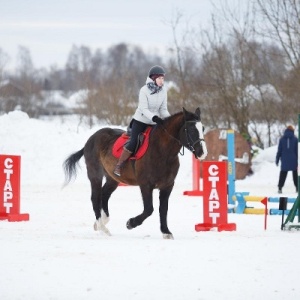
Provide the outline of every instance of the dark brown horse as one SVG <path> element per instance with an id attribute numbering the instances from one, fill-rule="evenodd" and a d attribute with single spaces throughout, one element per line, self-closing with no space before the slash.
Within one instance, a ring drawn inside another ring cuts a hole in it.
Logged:
<path id="1" fill-rule="evenodd" d="M 153 210 L 153 189 L 159 189 L 159 196 L 160 204 L 159 208 L 160 218 L 160 228 L 164 238 L 172 240 L 173 236 L 167 225 L 168 200 L 174 185 L 174 181 L 179 169 L 179 161 L 178 154 L 183 146 L 190 150 L 199 159 L 204 159 L 207 153 L 205 142 L 203 136 L 203 129 L 200 116 L 200 108 L 196 109 L 195 113 L 189 112 L 183 108 L 183 111 L 175 114 L 165 119 L 163 125 L 158 125 L 153 127 L 150 138 L 148 150 L 142 158 L 135 161 L 128 161 L 123 165 L 121 177 L 117 177 L 113 173 L 117 160 L 112 154 L 112 148 L 114 143 L 117 139 L 124 131 L 118 129 L 108 128 L 101 129 L 90 137 L 83 148 L 77 152 L 69 156 L 64 163 L 64 167 L 67 184 L 75 174 L 76 176 L 76 166 L 81 157 L 84 155 L 86 164 L 88 177 L 91 183 L 91 199 L 96 219 L 93 229 L 102 231 L 109 235 L 111 234 L 105 225 L 109 219 L 108 201 L 111 195 L 118 186 L 120 182 L 130 185 L 138 185 L 141 191 L 144 207 L 143 213 L 127 221 L 127 228 L 132 229 L 142 224 L 144 220 L 152 214 Z M 106 181 L 102 187 L 102 180 L 105 175 Z"/>

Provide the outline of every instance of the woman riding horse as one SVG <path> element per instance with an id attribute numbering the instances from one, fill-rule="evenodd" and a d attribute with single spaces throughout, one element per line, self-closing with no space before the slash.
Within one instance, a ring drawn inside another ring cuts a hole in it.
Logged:
<path id="1" fill-rule="evenodd" d="M 148 76 L 146 80 L 146 84 L 140 89 L 138 106 L 132 120 L 131 125 L 132 130 L 130 139 L 129 144 L 125 146 L 114 171 L 114 175 L 121 176 L 121 168 L 123 164 L 132 154 L 136 148 L 138 137 L 140 133 L 145 131 L 146 128 L 150 125 L 158 124 L 162 124 L 164 122 L 160 117 L 165 118 L 170 116 L 167 107 L 167 92 L 164 86 L 164 82 L 165 70 L 160 66 L 154 66 L 149 70 Z"/>

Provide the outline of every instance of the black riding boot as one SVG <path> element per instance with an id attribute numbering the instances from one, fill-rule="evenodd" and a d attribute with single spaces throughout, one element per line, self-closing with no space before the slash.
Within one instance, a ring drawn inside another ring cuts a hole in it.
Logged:
<path id="1" fill-rule="evenodd" d="M 132 152 L 131 152 L 124 147 L 118 162 L 115 168 L 113 173 L 117 176 L 121 177 L 121 169 L 124 162 L 131 156 Z"/>

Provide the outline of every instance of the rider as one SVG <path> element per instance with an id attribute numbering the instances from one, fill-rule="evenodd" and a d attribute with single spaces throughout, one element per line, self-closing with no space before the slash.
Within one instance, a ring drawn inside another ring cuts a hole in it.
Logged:
<path id="1" fill-rule="evenodd" d="M 165 70 L 160 66 L 157 65 L 152 67 L 149 71 L 148 76 L 146 80 L 146 84 L 140 89 L 139 96 L 139 101 L 138 106 L 132 120 L 131 124 L 132 130 L 130 139 L 129 143 L 123 149 L 122 153 L 116 166 L 114 170 L 114 174 L 121 177 L 121 169 L 122 165 L 131 155 L 134 151 L 136 147 L 139 134 L 145 130 L 149 125 L 162 124 L 163 122 L 163 118 L 170 116 L 167 106 L 167 91 L 164 85 Z"/>

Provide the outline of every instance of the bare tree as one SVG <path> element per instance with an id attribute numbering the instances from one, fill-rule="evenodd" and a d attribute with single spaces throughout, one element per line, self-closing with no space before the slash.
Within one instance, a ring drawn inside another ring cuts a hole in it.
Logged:
<path id="1" fill-rule="evenodd" d="M 260 36 L 276 43 L 281 46 L 291 66 L 298 67 L 300 62 L 300 0 L 254 0 L 255 6 L 257 10 L 258 14 L 261 18 L 257 20 L 257 31 Z M 265 22 L 266 19 L 269 22 Z"/>
<path id="2" fill-rule="evenodd" d="M 272 145 L 272 133 L 270 129 L 275 122 L 290 119 L 291 111 L 299 108 L 300 100 L 295 101 L 296 94 L 292 82 L 296 83 L 299 78 L 295 68 L 292 73 L 286 71 L 290 68 L 285 64 L 284 51 L 273 42 L 269 43 L 263 41 L 257 42 L 259 38 L 256 21 L 259 11 L 253 2 L 243 2 L 244 7 L 229 7 L 227 2 L 218 1 L 212 18 L 211 29 L 200 32 L 196 32 L 189 41 L 189 45 L 185 44 L 185 48 L 189 47 L 193 49 L 194 53 L 193 57 L 197 57 L 201 62 L 200 70 L 194 69 L 189 81 L 192 98 L 200 103 L 205 110 L 204 116 L 208 116 L 209 125 L 216 127 L 220 126 L 235 127 L 248 138 L 250 129 L 261 139 L 260 132 L 256 131 L 256 122 L 266 122 L 268 128 L 268 145 Z M 291 36 L 294 40 L 288 48 L 292 50 L 294 61 L 297 57 L 295 46 L 300 39 L 295 37 L 298 32 L 296 22 L 292 22 L 293 32 Z M 251 94 L 251 87 L 255 87 L 256 95 Z M 285 12 L 290 15 L 292 10 L 286 8 Z M 292 18 L 285 15 L 285 23 Z M 299 16 L 296 7 L 293 15 Z M 198 66 L 198 61 L 194 60 L 193 66 Z M 180 54 L 185 53 L 181 48 Z M 269 5 L 274 1 L 269 0 Z M 262 5 L 263 1 L 257 1 Z M 283 2 L 293 2 L 288 0 Z"/>
<path id="3" fill-rule="evenodd" d="M 297 120 L 297 116 L 294 111 L 300 111 L 300 87 L 299 89 L 300 69 L 300 0 L 253 0 L 257 14 L 261 18 L 257 18 L 256 29 L 257 32 L 261 38 L 272 41 L 272 43 L 276 43 L 282 50 L 282 56 L 286 64 L 285 68 L 290 71 L 285 73 L 286 76 L 282 80 L 277 83 L 276 88 L 282 95 L 281 105 L 279 108 L 280 113 L 278 119 L 283 122 L 291 121 L 296 122 Z"/>
<path id="4" fill-rule="evenodd" d="M 249 136 L 248 127 L 250 119 L 249 110 L 249 102 L 246 93 L 246 87 L 253 81 L 253 72 L 252 63 L 253 59 L 249 52 L 248 46 L 245 42 L 244 32 L 239 32 L 234 29 L 230 32 L 231 36 L 225 34 L 220 26 L 213 20 L 213 33 L 206 31 L 206 40 L 203 40 L 197 52 L 203 53 L 201 70 L 202 74 L 202 82 L 207 88 L 205 94 L 209 104 L 208 113 L 218 115 L 218 118 L 212 115 L 211 120 L 217 120 L 218 126 L 235 127 L 242 133 Z M 201 93 L 205 93 L 205 87 Z"/>
<path id="5" fill-rule="evenodd" d="M 23 88 L 23 98 L 20 104 L 23 111 L 27 112 L 31 117 L 35 117 L 39 116 L 39 108 L 41 105 L 42 99 L 40 93 L 41 87 L 38 82 L 38 77 L 31 58 L 31 54 L 29 49 L 23 46 L 19 46 L 18 50 L 17 71 L 17 76 L 14 80 Z"/>
<path id="6" fill-rule="evenodd" d="M 9 57 L 7 53 L 5 53 L 0 47 L 0 84 L 3 81 L 4 77 L 5 68 L 9 60 Z"/>
<path id="7" fill-rule="evenodd" d="M 91 75 L 91 71 L 93 68 L 93 56 L 91 51 L 89 47 L 85 46 L 79 46 L 73 45 L 68 57 L 66 65 L 66 69 L 67 75 L 69 79 L 69 85 L 70 90 L 74 90 L 85 89 L 92 85 Z"/>
<path id="8" fill-rule="evenodd" d="M 175 86 L 170 89 L 169 94 L 169 101 L 171 110 L 176 111 L 180 110 L 184 107 L 199 105 L 197 98 L 195 102 L 195 91 L 193 86 L 193 82 L 197 74 L 197 70 L 201 61 L 196 59 L 195 54 L 189 42 L 190 34 L 191 34 L 190 29 L 189 20 L 184 18 L 183 12 L 176 10 L 171 21 L 167 21 L 165 22 L 171 29 L 173 37 L 173 45 L 175 46 L 169 48 L 170 58 L 168 64 L 169 75 L 168 79 L 174 82 Z M 179 32 L 183 32 L 181 36 Z"/>

